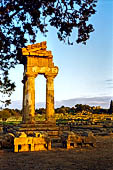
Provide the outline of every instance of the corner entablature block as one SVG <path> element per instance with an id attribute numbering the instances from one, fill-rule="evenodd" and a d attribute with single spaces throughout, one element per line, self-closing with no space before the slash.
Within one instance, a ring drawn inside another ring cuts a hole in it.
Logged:
<path id="1" fill-rule="evenodd" d="M 47 51 L 46 48 L 47 48 L 46 41 L 43 42 L 34 44 L 30 45 L 29 44 L 26 48 L 22 48 L 22 55 L 25 56 L 37 56 L 42 57 L 40 56 L 44 57 L 47 57 L 52 58 L 52 56 L 51 51 Z"/>
<path id="2" fill-rule="evenodd" d="M 43 42 L 31 45 L 29 45 L 25 48 L 22 48 L 20 52 L 21 55 L 20 60 L 21 64 L 24 64 L 24 76 L 26 75 L 30 76 L 34 76 L 35 77 L 39 74 L 50 75 L 56 76 L 58 72 L 58 67 L 56 66 L 54 66 L 52 52 L 47 50 L 46 47 L 47 49 L 46 41 Z"/>

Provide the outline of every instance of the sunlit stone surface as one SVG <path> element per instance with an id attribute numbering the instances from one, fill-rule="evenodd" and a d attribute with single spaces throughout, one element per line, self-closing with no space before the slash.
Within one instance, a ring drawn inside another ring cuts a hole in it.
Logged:
<path id="1" fill-rule="evenodd" d="M 43 74 L 46 79 L 46 118 L 47 122 L 50 122 L 55 123 L 54 106 L 54 79 L 58 73 L 58 67 L 56 66 L 54 66 L 52 53 L 51 52 L 46 50 L 47 46 L 46 47 L 46 42 L 40 42 L 42 43 L 32 44 L 34 45 L 29 45 L 25 48 L 22 48 L 21 53 L 21 58 L 20 60 L 23 65 L 24 63 L 24 72 L 23 81 L 22 81 L 24 85 L 23 90 L 23 117 L 22 122 L 25 123 L 35 123 L 34 117 L 35 115 L 35 79 L 38 75 L 39 74 Z"/>
<path id="2" fill-rule="evenodd" d="M 24 132 L 21 132 L 20 136 L 19 137 L 15 137 L 14 140 L 14 152 L 19 152 L 32 151 L 47 150 L 51 150 L 51 141 L 48 136 L 47 134 L 43 133 L 34 133 L 34 137 L 27 136 Z"/>

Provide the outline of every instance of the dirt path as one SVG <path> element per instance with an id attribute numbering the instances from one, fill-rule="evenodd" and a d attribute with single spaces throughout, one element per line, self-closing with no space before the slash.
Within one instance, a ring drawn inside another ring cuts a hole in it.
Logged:
<path id="1" fill-rule="evenodd" d="M 4 152 L 0 152 L 0 170 L 113 170 L 113 137 L 97 137 L 97 146 L 94 148 L 83 148 L 81 149 L 79 148 L 67 151 L 67 150 L 62 149 L 58 149 L 50 151 L 45 151 L 20 153 Z"/>

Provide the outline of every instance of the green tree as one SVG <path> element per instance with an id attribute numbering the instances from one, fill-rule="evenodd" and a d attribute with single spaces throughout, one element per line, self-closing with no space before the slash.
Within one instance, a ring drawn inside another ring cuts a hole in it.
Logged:
<path id="1" fill-rule="evenodd" d="M 10 109 L 11 116 L 19 116 L 19 113 L 14 110 L 15 109 Z"/>
<path id="2" fill-rule="evenodd" d="M 88 111 L 92 112 L 92 107 L 91 107 L 88 105 L 76 104 L 75 107 L 75 112 L 77 112 Z"/>
<path id="3" fill-rule="evenodd" d="M 71 36 L 73 29 L 77 29 L 78 33 L 77 35 L 76 42 L 86 44 L 86 41 L 89 39 L 90 33 L 94 31 L 93 25 L 88 22 L 89 18 L 96 12 L 95 8 L 98 0 L 1 0 L 0 7 L 0 71 L 1 76 L 0 81 L 0 92 L 4 95 L 8 95 L 9 99 L 5 101 L 8 105 L 10 102 L 10 96 L 15 88 L 15 83 L 9 79 L 9 69 L 15 67 L 15 65 L 19 63 L 19 59 L 17 53 L 18 48 L 26 47 L 26 43 L 35 43 L 37 36 L 37 34 L 39 31 L 45 35 L 48 31 L 48 25 L 55 27 L 57 31 L 57 35 L 60 41 L 68 42 L 68 44 L 72 44 L 69 38 Z"/>
<path id="4" fill-rule="evenodd" d="M 46 109 L 42 108 L 37 109 L 35 110 L 36 114 L 45 114 L 46 113 Z"/>
<path id="5" fill-rule="evenodd" d="M 110 108 L 108 110 L 109 114 L 112 114 L 113 112 L 113 100 L 111 100 L 110 104 Z"/>
<path id="6" fill-rule="evenodd" d="M 0 119 L 1 117 L 3 121 L 6 121 L 8 117 L 9 118 L 11 116 L 11 112 L 7 109 L 3 109 L 5 110 L 0 111 Z"/>
<path id="7" fill-rule="evenodd" d="M 69 113 L 73 115 L 74 115 L 76 111 L 77 110 L 73 107 L 69 109 Z"/>

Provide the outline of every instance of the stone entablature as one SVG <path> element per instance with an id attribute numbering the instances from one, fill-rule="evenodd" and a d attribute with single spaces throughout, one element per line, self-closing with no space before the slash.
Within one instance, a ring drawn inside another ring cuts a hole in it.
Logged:
<path id="1" fill-rule="evenodd" d="M 40 56 L 45 57 L 52 58 L 53 57 L 51 51 L 47 51 L 46 48 L 47 48 L 46 41 L 43 42 L 39 43 L 37 43 L 32 45 L 28 45 L 26 48 L 22 48 L 22 54 L 26 56 L 35 56 L 42 57 Z"/>
<path id="2" fill-rule="evenodd" d="M 34 45 L 29 45 L 25 48 L 22 48 L 21 53 L 22 57 L 21 58 L 21 63 L 25 65 L 25 69 L 24 71 L 25 75 L 30 75 L 34 76 L 32 75 L 37 76 L 37 74 L 42 74 L 46 75 L 50 74 L 56 76 L 58 72 L 58 67 L 56 66 L 54 66 L 52 52 L 46 50 L 47 46 L 46 47 L 46 42 L 40 42 L 42 43 L 32 44 Z"/>
<path id="3" fill-rule="evenodd" d="M 38 75 L 39 74 L 43 74 L 46 79 L 46 120 L 49 122 L 55 122 L 54 107 L 54 79 L 58 73 L 58 67 L 56 66 L 54 66 L 52 53 L 51 52 L 46 50 L 47 46 L 46 47 L 46 42 L 40 42 L 42 43 L 32 44 L 34 45 L 29 45 L 25 48 L 22 48 L 20 52 L 21 56 L 20 55 L 20 60 L 21 64 L 24 64 L 24 68 L 23 81 L 22 81 L 24 85 L 23 92 L 23 120 L 22 118 L 23 123 L 33 123 L 35 122 L 34 118 L 35 112 L 35 79 Z"/>

